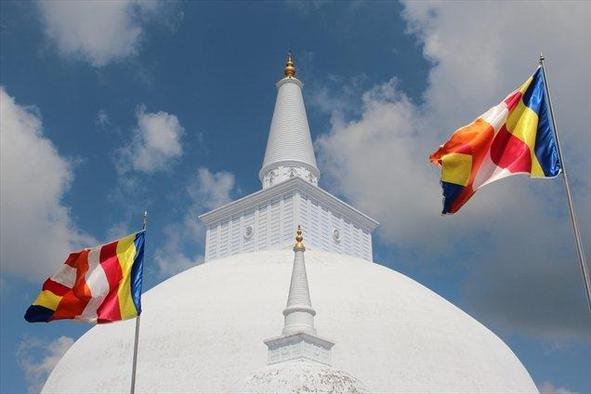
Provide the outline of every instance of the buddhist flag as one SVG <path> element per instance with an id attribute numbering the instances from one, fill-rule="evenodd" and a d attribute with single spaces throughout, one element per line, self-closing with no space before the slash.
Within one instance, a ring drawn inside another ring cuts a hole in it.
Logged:
<path id="1" fill-rule="evenodd" d="M 63 319 L 72 319 L 92 323 L 106 323 L 133 318 L 141 313 L 141 296 L 145 231 L 141 231 L 115 241 L 93 248 L 71 253 L 60 270 L 54 275 L 46 280 L 39 295 L 26 312 L 25 319 L 29 322 L 46 322 Z"/>
<path id="2" fill-rule="evenodd" d="M 544 77 L 541 66 L 535 73 L 515 91 L 511 93 L 498 105 L 490 109 L 473 122 L 455 131 L 449 140 L 430 156 L 430 160 L 441 167 L 441 181 L 444 199 L 442 214 L 452 214 L 458 211 L 479 188 L 494 181 L 517 174 L 528 174 L 533 178 L 549 178 L 557 176 L 562 171 L 551 119 L 548 109 Z"/>

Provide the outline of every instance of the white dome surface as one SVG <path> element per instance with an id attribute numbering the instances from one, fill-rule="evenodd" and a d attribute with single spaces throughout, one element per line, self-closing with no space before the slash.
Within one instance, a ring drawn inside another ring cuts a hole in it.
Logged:
<path id="1" fill-rule="evenodd" d="M 312 304 L 317 313 L 315 320 L 318 335 L 336 342 L 332 350 L 332 366 L 358 378 L 370 392 L 393 393 L 538 393 L 527 371 L 506 344 L 477 321 L 441 297 L 406 276 L 382 266 L 349 256 L 309 250 L 305 254 Z M 202 264 L 170 278 L 144 294 L 141 324 L 136 387 L 136 392 L 187 392 L 218 393 L 231 392 L 241 381 L 267 365 L 267 349 L 262 340 L 280 335 L 283 325 L 282 311 L 286 303 L 294 255 L 290 249 L 236 255 Z M 44 393 L 129 392 L 135 322 L 130 320 L 92 328 L 78 340 L 55 367 L 43 389 Z"/>
<path id="2" fill-rule="evenodd" d="M 294 394 L 301 393 L 368 394 L 369 392 L 366 388 L 358 379 L 343 371 L 318 363 L 301 360 L 270 365 L 254 373 L 237 386 L 233 392 L 249 394 L 271 394 L 284 393 Z"/>

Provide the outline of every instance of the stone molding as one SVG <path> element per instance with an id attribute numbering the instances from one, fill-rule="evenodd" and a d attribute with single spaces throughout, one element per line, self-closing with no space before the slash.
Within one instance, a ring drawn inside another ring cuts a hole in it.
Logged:
<path id="1" fill-rule="evenodd" d="M 199 216 L 199 218 L 207 227 L 220 221 L 229 219 L 233 216 L 238 214 L 265 202 L 278 198 L 284 194 L 291 192 L 301 191 L 306 193 L 317 200 L 334 214 L 345 218 L 356 223 L 365 231 L 371 233 L 380 224 L 376 220 L 363 213 L 329 193 L 318 187 L 298 177 L 294 177 L 285 181 L 265 189 L 256 192 L 208 212 Z"/>
<path id="2" fill-rule="evenodd" d="M 268 348 L 268 364 L 274 364 L 291 360 L 306 359 L 327 365 L 331 365 L 331 349 L 335 343 L 321 337 L 303 332 L 299 332 L 290 335 L 271 338 L 264 341 Z"/>

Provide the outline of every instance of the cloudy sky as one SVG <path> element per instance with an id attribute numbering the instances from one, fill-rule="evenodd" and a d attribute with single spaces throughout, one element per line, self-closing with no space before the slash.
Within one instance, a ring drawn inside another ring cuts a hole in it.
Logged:
<path id="1" fill-rule="evenodd" d="M 427 157 L 452 131 L 488 110 L 535 71 L 540 50 L 544 50 L 555 110 L 584 244 L 591 245 L 591 132 L 591 3 L 380 2 L 191 2 L 165 3 L 127 0 L 116 2 L 0 2 L 1 240 L 1 392 L 36 392 L 65 350 L 90 327 L 72 322 L 30 325 L 21 318 L 46 277 L 61 265 L 70 250 L 111 240 L 139 228 L 144 208 L 150 212 L 145 281 L 147 288 L 203 260 L 203 229 L 197 219 L 198 214 L 260 189 L 257 174 L 262 161 L 275 98 L 274 82 L 280 78 L 286 52 L 292 49 L 304 87 L 304 95 L 322 177 L 321 186 L 381 221 L 374 243 L 376 260 L 425 284 L 487 325 L 511 346 L 543 393 L 591 393 L 591 326 L 569 221 L 562 180 L 533 181 L 519 175 L 483 188 L 457 215 L 442 218 L 438 170 L 427 163 Z"/>

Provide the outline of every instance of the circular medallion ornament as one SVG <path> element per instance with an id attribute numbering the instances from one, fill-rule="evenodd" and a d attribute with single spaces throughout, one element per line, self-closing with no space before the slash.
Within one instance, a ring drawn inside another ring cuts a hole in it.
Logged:
<path id="1" fill-rule="evenodd" d="M 339 242 L 341 241 L 341 235 L 339 230 L 334 228 L 332 234 L 334 241 Z"/>
<path id="2" fill-rule="evenodd" d="M 245 227 L 243 236 L 245 240 L 251 239 L 254 233 L 254 229 L 252 225 L 249 225 Z"/>

